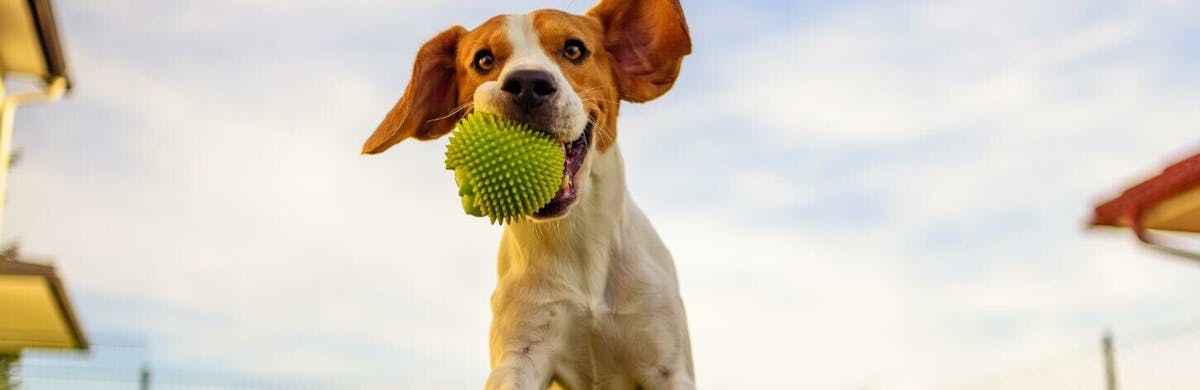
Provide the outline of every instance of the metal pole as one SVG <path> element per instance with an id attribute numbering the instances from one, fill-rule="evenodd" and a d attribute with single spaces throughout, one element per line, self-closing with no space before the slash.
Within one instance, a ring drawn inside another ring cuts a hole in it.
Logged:
<path id="1" fill-rule="evenodd" d="M 149 390 L 150 386 L 150 370 L 148 364 L 143 363 L 140 373 L 139 390 Z"/>
<path id="2" fill-rule="evenodd" d="M 1103 335 L 1102 340 L 1102 346 L 1104 362 L 1106 390 L 1117 390 L 1118 388 L 1117 384 L 1116 369 L 1113 344 L 1113 337 L 1110 330 L 1106 330 Z"/>
<path id="3" fill-rule="evenodd" d="M 9 169 L 13 124 L 13 118 L 17 100 L 15 97 L 9 97 L 5 96 L 4 91 L 0 90 L 0 103 L 2 103 L 2 107 L 0 107 L 0 227 L 3 227 L 3 222 L 4 210 L 6 205 L 7 179 Z"/>
<path id="4" fill-rule="evenodd" d="M 3 221 L 3 212 L 5 204 L 5 195 L 7 188 L 7 176 L 9 165 L 9 153 L 11 146 L 12 117 L 15 106 L 15 99 L 9 99 L 6 93 L 2 77 L 0 77 L 0 151 L 0 160 L 2 160 L 2 167 L 0 167 L 0 227 L 2 227 Z"/>

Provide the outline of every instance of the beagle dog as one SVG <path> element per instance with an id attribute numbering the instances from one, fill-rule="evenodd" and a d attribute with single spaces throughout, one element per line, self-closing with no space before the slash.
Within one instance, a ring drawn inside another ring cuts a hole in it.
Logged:
<path id="1" fill-rule="evenodd" d="M 563 185 L 549 203 L 528 219 L 505 226 L 498 254 L 498 283 L 491 298 L 490 371 L 486 389 L 541 389 L 551 385 L 571 389 L 695 389 L 689 336 L 672 256 L 626 190 L 623 161 L 616 141 L 619 101 L 646 102 L 661 96 L 672 87 L 692 43 L 679 0 L 603 0 L 582 16 L 549 9 L 524 14 L 495 16 L 474 29 L 454 25 L 420 47 L 406 91 L 363 146 L 363 154 L 377 154 L 406 139 L 432 140 L 447 134 L 465 114 L 477 110 L 525 122 L 559 139 L 566 153 Z"/>

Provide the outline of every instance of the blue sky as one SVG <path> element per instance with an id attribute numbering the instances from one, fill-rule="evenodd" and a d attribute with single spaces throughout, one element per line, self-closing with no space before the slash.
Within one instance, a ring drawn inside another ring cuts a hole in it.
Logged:
<path id="1" fill-rule="evenodd" d="M 630 189 L 674 253 L 691 325 L 699 383 L 706 388 L 788 388 L 783 378 L 801 378 L 806 388 L 922 388 L 974 379 L 1091 343 L 1105 326 L 1121 333 L 1193 319 L 1200 304 L 1200 268 L 1148 252 L 1119 232 L 1082 230 L 1092 204 L 1200 147 L 1200 6 L 1188 1 L 1017 1 L 810 2 L 684 1 L 695 47 L 673 92 L 649 105 L 623 105 L 619 129 Z M 381 156 L 359 157 L 357 148 L 403 91 L 417 46 L 452 23 L 474 26 L 492 15 L 549 7 L 582 12 L 591 2 L 365 1 L 342 4 L 307 1 L 58 1 L 57 7 L 77 88 L 64 102 L 20 109 L 15 137 L 22 164 L 14 171 L 4 235 L 20 238 L 27 253 L 55 258 L 90 333 L 137 335 L 153 365 L 279 376 L 294 374 L 385 378 L 424 388 L 479 386 L 487 374 L 486 335 L 499 229 L 461 214 L 451 175 L 442 169 L 444 141 L 403 143 Z"/>

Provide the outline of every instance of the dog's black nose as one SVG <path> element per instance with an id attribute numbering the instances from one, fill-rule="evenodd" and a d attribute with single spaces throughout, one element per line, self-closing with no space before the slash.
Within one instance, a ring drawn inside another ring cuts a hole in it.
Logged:
<path id="1" fill-rule="evenodd" d="M 557 91 L 555 79 L 550 73 L 538 70 L 518 70 L 509 74 L 502 83 L 501 90 L 509 94 L 513 100 L 522 110 L 527 111 L 539 106 L 553 96 Z"/>

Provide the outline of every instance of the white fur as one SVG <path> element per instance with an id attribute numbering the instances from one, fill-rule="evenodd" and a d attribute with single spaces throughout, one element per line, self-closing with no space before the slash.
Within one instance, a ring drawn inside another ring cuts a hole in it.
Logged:
<path id="1" fill-rule="evenodd" d="M 545 49 L 540 43 L 530 15 L 507 15 L 507 35 L 513 49 L 511 57 L 506 60 L 498 80 L 505 80 L 510 73 L 519 70 L 538 70 L 547 72 L 554 77 L 559 90 L 551 103 L 555 116 L 547 129 L 564 142 L 573 141 L 579 137 L 587 124 L 587 114 L 584 110 L 582 100 L 575 92 L 557 64 L 548 57 Z M 475 91 L 473 97 L 475 110 L 485 112 L 498 112 L 497 105 L 505 96 L 500 89 L 502 82 L 491 81 L 481 84 Z"/>
<path id="2" fill-rule="evenodd" d="M 625 184 L 623 161 L 615 144 L 602 153 L 593 147 L 579 173 L 579 200 L 565 217 L 547 221 L 523 221 L 507 226 L 500 242 L 497 286 L 492 297 L 493 317 L 490 341 L 492 371 L 485 386 L 489 389 L 542 389 L 554 380 L 569 389 L 634 389 L 694 389 L 689 336 L 672 257 L 648 221 L 629 196 Z M 567 90 L 561 92 L 564 127 L 555 131 L 574 131 L 559 136 L 574 140 L 587 122 L 580 100 L 555 64 L 547 59 L 527 15 L 509 16 L 509 35 L 518 55 L 505 66 L 506 73 L 514 67 L 534 67 L 551 72 Z M 475 92 L 477 109 L 486 109 L 486 100 L 499 87 L 486 83 Z"/>

